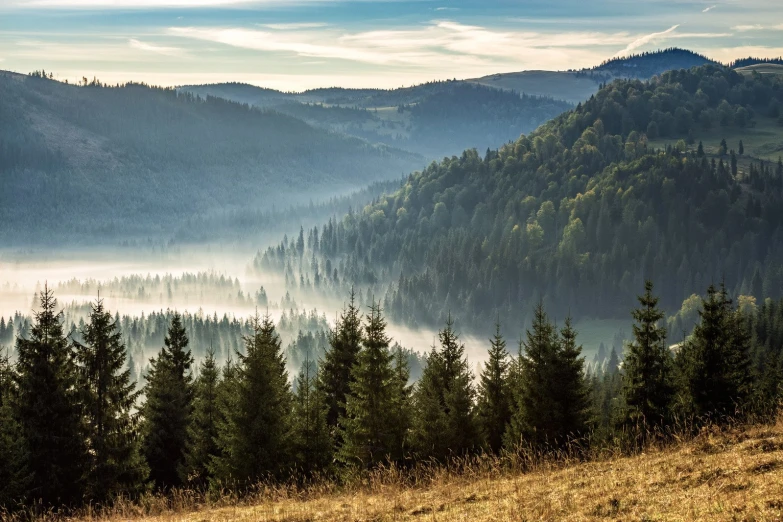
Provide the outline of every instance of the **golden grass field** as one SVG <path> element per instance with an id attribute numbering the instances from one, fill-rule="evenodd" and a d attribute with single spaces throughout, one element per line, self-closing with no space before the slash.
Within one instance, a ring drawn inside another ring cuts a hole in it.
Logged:
<path id="1" fill-rule="evenodd" d="M 114 515 L 84 516 L 82 520 L 124 520 L 141 519 L 164 522 L 183 521 L 351 521 L 523 521 L 546 520 L 584 521 L 588 520 L 745 521 L 783 521 L 783 421 L 773 426 L 704 431 L 694 439 L 629 457 L 611 458 L 572 464 L 540 464 L 527 473 L 502 471 L 492 466 L 476 466 L 466 473 L 434 472 L 423 486 L 415 487 L 401 485 L 403 481 L 389 478 L 368 481 L 350 491 L 328 490 L 293 493 L 282 491 L 260 493 L 252 500 L 224 507 L 192 505 L 183 500 L 179 506 L 152 509 L 147 505 L 147 513 L 160 509 L 155 515 L 142 516 L 139 507 L 119 507 Z"/>

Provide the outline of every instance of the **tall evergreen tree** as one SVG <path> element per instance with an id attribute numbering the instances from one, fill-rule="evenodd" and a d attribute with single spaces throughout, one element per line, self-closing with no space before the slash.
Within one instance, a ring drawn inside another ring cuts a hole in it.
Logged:
<path id="1" fill-rule="evenodd" d="M 481 374 L 478 394 L 477 415 L 484 446 L 492 452 L 497 452 L 502 448 L 503 436 L 511 419 L 511 400 L 508 379 L 509 364 L 505 341 L 500 332 L 500 324 L 496 322 L 496 332 L 490 341 L 489 358 Z"/>
<path id="2" fill-rule="evenodd" d="M 717 415 L 736 415 L 751 392 L 751 381 L 748 334 L 744 319 L 739 311 L 732 308 L 732 303 L 723 284 L 719 290 L 712 284 L 708 290 L 706 299 L 702 299 L 702 309 L 699 313 L 701 321 L 696 326 L 690 339 L 684 342 L 677 358 L 677 367 L 680 373 L 681 390 L 680 399 L 687 412 L 699 417 L 713 417 Z"/>
<path id="3" fill-rule="evenodd" d="M 85 465 L 88 460 L 77 387 L 77 372 L 71 347 L 64 335 L 61 321 L 62 313 L 56 312 L 57 302 L 47 285 L 40 295 L 40 311 L 36 312 L 29 339 L 19 337 L 16 344 L 18 356 L 15 380 L 17 396 L 14 402 L 15 415 L 21 425 L 21 433 L 29 448 L 28 469 L 32 476 L 32 487 L 31 496 L 46 506 L 71 505 L 82 499 Z"/>
<path id="4" fill-rule="evenodd" d="M 339 422 L 342 427 L 343 446 L 339 449 L 339 458 L 347 464 L 369 467 L 384 461 L 395 451 L 393 417 L 388 413 L 394 411 L 395 394 L 397 389 L 392 362 L 393 357 L 389 351 L 390 340 L 386 333 L 386 323 L 383 317 L 380 305 L 373 303 L 365 325 L 362 346 L 357 363 L 352 370 L 353 381 L 346 399 L 345 415 Z"/>
<path id="5" fill-rule="evenodd" d="M 420 454 L 442 460 L 453 455 L 461 455 L 478 447 L 480 443 L 474 405 L 475 392 L 472 381 L 473 380 L 464 351 L 464 347 L 453 327 L 454 323 L 449 315 L 446 327 L 439 331 L 440 351 L 433 349 L 429 356 L 421 379 L 417 386 L 414 399 L 416 410 L 414 433 L 415 446 Z"/>
<path id="6" fill-rule="evenodd" d="M 590 397 L 585 376 L 584 359 L 581 355 L 583 349 L 576 341 L 577 333 L 569 316 L 560 332 L 560 343 L 554 368 L 555 398 L 558 404 L 560 413 L 560 433 L 567 437 L 579 437 L 587 431 L 590 414 Z"/>
<path id="7" fill-rule="evenodd" d="M 345 415 L 345 406 L 346 398 L 353 380 L 352 369 L 357 362 L 358 356 L 361 348 L 362 330 L 360 311 L 355 301 L 355 293 L 352 288 L 348 307 L 342 313 L 329 335 L 330 347 L 327 351 L 319 367 L 319 386 L 324 394 L 328 405 L 327 420 L 328 425 L 333 429 L 337 426 L 338 419 Z"/>
<path id="8" fill-rule="evenodd" d="M 185 461 L 187 482 L 198 487 L 206 486 L 209 476 L 209 467 L 213 459 L 219 454 L 218 438 L 219 405 L 220 371 L 216 363 L 214 350 L 211 346 L 205 359 L 200 364 L 198 375 L 194 382 L 193 407 L 193 414 L 189 429 L 189 444 Z"/>
<path id="9" fill-rule="evenodd" d="M 294 458 L 298 469 L 302 471 L 306 476 L 318 472 L 322 472 L 328 468 L 333 458 L 333 445 L 327 422 L 327 405 L 323 392 L 317 385 L 317 373 L 314 362 L 307 357 L 297 378 L 293 409 L 293 443 Z"/>
<path id="10" fill-rule="evenodd" d="M 399 461 L 406 457 L 409 451 L 410 437 L 413 416 L 412 403 L 412 396 L 413 386 L 409 384 L 410 374 L 408 359 L 401 346 L 397 345 L 394 355 L 394 380 L 394 391 L 392 416 L 393 436 L 393 445 L 390 454 L 392 460 Z"/>
<path id="11" fill-rule="evenodd" d="M 146 477 L 147 470 L 141 456 L 137 430 L 138 418 L 134 411 L 139 392 L 135 390 L 135 385 L 126 366 L 126 351 L 117 322 L 104 307 L 102 300 L 98 299 L 91 307 L 89 321 L 82 330 L 83 343 L 74 342 L 76 357 L 79 366 L 78 383 L 84 414 L 89 456 L 86 478 L 86 494 L 89 499 L 99 502 L 103 502 L 119 495 L 134 494 L 140 490 Z"/>
<path id="12" fill-rule="evenodd" d="M 4 511 L 13 512 L 17 507 L 21 507 L 28 494 L 31 483 L 31 478 L 27 464 L 29 456 L 20 424 L 14 415 L 12 402 L 16 395 L 16 388 L 14 382 L 15 372 L 7 354 L 0 353 L 0 514 Z"/>
<path id="13" fill-rule="evenodd" d="M 146 376 L 147 382 L 145 389 L 146 400 L 141 409 L 143 420 L 143 438 L 142 449 L 150 470 L 150 478 L 156 488 L 163 489 L 181 486 L 185 473 L 185 457 L 188 444 L 188 428 L 190 424 L 193 397 L 191 367 L 193 360 L 191 353 L 188 348 L 189 340 L 180 315 L 176 312 L 172 318 L 164 344 L 157 358 L 150 359 L 150 368 Z"/>
<path id="14" fill-rule="evenodd" d="M 669 416 L 674 391 L 672 377 L 671 358 L 666 342 L 666 329 L 661 323 L 665 315 L 657 306 L 659 299 L 653 295 L 653 283 L 648 280 L 645 284 L 645 293 L 637 298 L 641 306 L 631 312 L 634 319 L 633 331 L 634 341 L 628 347 L 623 370 L 623 395 L 626 408 L 626 422 L 637 427 L 661 427 Z"/>
<path id="15" fill-rule="evenodd" d="M 232 387 L 235 396 L 226 415 L 226 421 L 220 426 L 218 439 L 221 455 L 214 459 L 212 470 L 215 485 L 245 486 L 266 478 L 281 478 L 290 470 L 291 458 L 291 417 L 292 397 L 281 342 L 271 318 L 267 315 L 261 320 L 256 314 L 252 321 L 253 334 L 245 338 L 245 354 L 237 353 L 239 359 Z"/>
<path id="16" fill-rule="evenodd" d="M 554 368 L 559 341 L 555 327 L 549 320 L 543 308 L 543 303 L 539 303 L 536 307 L 531 330 L 527 330 L 527 339 L 523 344 L 525 353 L 520 353 L 513 372 L 512 388 L 514 395 L 511 421 L 504 437 L 506 446 L 512 448 L 521 443 L 537 446 L 555 445 L 563 435 L 559 428 L 561 417 L 556 398 Z"/>

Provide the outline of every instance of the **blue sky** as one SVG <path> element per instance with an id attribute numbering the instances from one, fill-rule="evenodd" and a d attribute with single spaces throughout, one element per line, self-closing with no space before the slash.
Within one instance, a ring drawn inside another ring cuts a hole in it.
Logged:
<path id="1" fill-rule="evenodd" d="M 561 70 L 591 66 L 613 56 L 673 46 L 689 48 L 723 61 L 742 56 L 783 56 L 783 0 L 407 0 L 367 0 L 349 1 L 315 0 L 0 0 L 0 69 L 27 72 L 43 68 L 59 78 L 73 81 L 84 76 L 113 83 L 133 80 L 162 85 L 239 81 L 284 90 L 299 90 L 321 86 L 396 87 L 437 79 L 475 77 L 493 73 L 536 69 Z"/>

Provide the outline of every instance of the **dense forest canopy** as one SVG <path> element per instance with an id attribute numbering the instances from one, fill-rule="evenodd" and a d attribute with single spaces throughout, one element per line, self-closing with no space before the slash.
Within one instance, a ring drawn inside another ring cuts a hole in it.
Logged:
<path id="1" fill-rule="evenodd" d="M 746 76 L 712 65 L 688 70 L 672 71 L 648 81 L 618 79 L 582 105 L 510 144 L 482 155 L 472 149 L 413 174 L 399 191 L 305 235 L 308 239 L 286 241 L 256 257 L 257 267 L 283 270 L 291 286 L 320 287 L 326 292 L 352 284 L 374 286 L 392 318 L 412 324 L 438 324 L 451 312 L 477 325 L 490 324 L 498 315 L 507 322 L 524 323 L 531 306 L 542 298 L 557 317 L 617 317 L 647 276 L 658 280 L 663 307 L 676 311 L 684 300 L 713 282 L 724 280 L 734 294 L 745 293 L 760 299 L 781 296 L 783 165 L 743 157 L 740 143 L 722 144 L 712 156 L 687 139 L 706 129 L 742 129 L 765 117 L 770 106 L 783 99 L 783 81 L 772 77 Z M 671 138 L 672 145 L 661 151 L 647 146 L 649 135 Z"/>

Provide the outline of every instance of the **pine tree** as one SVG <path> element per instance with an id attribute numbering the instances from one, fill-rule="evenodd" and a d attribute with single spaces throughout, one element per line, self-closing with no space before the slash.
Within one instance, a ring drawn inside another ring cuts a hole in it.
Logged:
<path id="1" fill-rule="evenodd" d="M 65 506 L 72 505 L 82 498 L 85 464 L 88 460 L 77 388 L 77 372 L 70 346 L 64 335 L 61 322 L 62 314 L 55 312 L 57 303 L 47 285 L 39 296 L 41 310 L 36 312 L 29 339 L 18 338 L 16 343 L 18 356 L 15 380 L 17 395 L 14 401 L 15 416 L 20 423 L 22 436 L 29 448 L 28 469 L 32 477 L 32 499 L 40 501 L 44 506 Z"/>
<path id="2" fill-rule="evenodd" d="M 502 448 L 503 437 L 511 418 L 510 392 L 508 388 L 508 376 L 509 364 L 505 341 L 500 332 L 500 324 L 496 322 L 496 332 L 490 342 L 489 358 L 480 377 L 477 406 L 477 416 L 483 441 L 484 447 L 493 452 L 497 452 Z"/>
<path id="3" fill-rule="evenodd" d="M 175 313 L 172 318 L 164 344 L 157 358 L 150 359 L 150 368 L 146 376 L 147 382 L 145 389 L 146 400 L 141 410 L 143 418 L 143 438 L 142 449 L 150 470 L 150 478 L 156 488 L 166 489 L 182 485 L 185 472 L 185 456 L 188 445 L 188 432 L 192 411 L 192 376 L 190 370 L 193 360 L 190 350 L 187 349 L 189 341 L 179 313 Z"/>
<path id="4" fill-rule="evenodd" d="M 235 395 L 220 427 L 218 439 L 221 455 L 214 459 L 212 469 L 214 485 L 245 486 L 266 478 L 282 478 L 290 470 L 291 458 L 291 419 L 292 397 L 281 342 L 271 318 L 267 315 L 262 320 L 256 315 L 252 321 L 253 334 L 245 338 L 245 354 L 237 353 L 239 360 L 231 389 Z"/>
<path id="5" fill-rule="evenodd" d="M 697 152 L 697 156 L 699 157 L 703 157 L 705 154 L 704 150 L 703 143 L 700 141 L 698 145 Z"/>
<path id="6" fill-rule="evenodd" d="M 394 410 L 395 395 L 397 388 L 392 363 L 393 356 L 389 352 L 390 339 L 386 334 L 386 323 L 382 315 L 380 304 L 373 303 L 370 308 L 370 313 L 367 317 L 362 340 L 362 348 L 357 363 L 352 370 L 353 381 L 346 399 L 345 416 L 339 421 L 342 431 L 343 446 L 339 449 L 339 458 L 347 464 L 370 467 L 386 460 L 395 449 L 393 418 L 389 413 Z"/>
<path id="7" fill-rule="evenodd" d="M 294 458 L 298 469 L 308 476 L 316 472 L 322 472 L 328 468 L 333 458 L 333 449 L 332 440 L 327 422 L 327 407 L 324 395 L 317 385 L 317 373 L 314 362 L 307 357 L 297 378 L 293 409 L 293 446 Z"/>
<path id="8" fill-rule="evenodd" d="M 742 140 L 740 140 L 739 143 L 738 152 L 740 156 L 744 155 L 744 145 Z"/>
<path id="9" fill-rule="evenodd" d="M 361 346 L 362 332 L 360 311 L 355 302 L 355 294 L 352 288 L 348 306 L 338 319 L 334 329 L 329 334 L 330 349 L 328 349 L 319 367 L 319 386 L 324 394 L 328 405 L 327 420 L 328 425 L 333 429 L 337 426 L 338 419 L 345 415 L 345 404 L 352 380 L 352 369 L 357 361 Z"/>
<path id="10" fill-rule="evenodd" d="M 413 386 L 409 384 L 410 372 L 407 357 L 401 346 L 397 345 L 394 355 L 394 401 L 392 413 L 393 439 L 392 451 L 390 453 L 392 460 L 400 461 L 406 457 L 409 451 L 409 442 L 413 415 L 412 404 L 412 396 Z"/>
<path id="11" fill-rule="evenodd" d="M 699 323 L 695 328 L 692 336 L 684 343 L 677 357 L 677 367 L 680 372 L 681 391 L 680 400 L 687 412 L 699 417 L 713 417 L 717 415 L 738 415 L 738 409 L 745 401 L 751 392 L 751 381 L 749 351 L 749 339 L 744 319 L 738 310 L 733 310 L 724 285 L 719 291 L 713 284 L 708 290 L 706 299 L 702 300 Z"/>
<path id="12" fill-rule="evenodd" d="M 414 432 L 415 447 L 420 454 L 443 460 L 454 455 L 462 455 L 480 446 L 478 427 L 475 416 L 473 379 L 464 352 L 464 347 L 453 327 L 454 323 L 449 315 L 446 327 L 439 331 L 440 351 L 433 349 L 415 393 L 416 414 Z"/>
<path id="13" fill-rule="evenodd" d="M 584 434 L 587 430 L 590 413 L 590 397 L 584 371 L 584 359 L 581 355 L 582 347 L 576 343 L 577 334 L 569 316 L 560 332 L 560 344 L 554 369 L 555 399 L 559 405 L 560 415 L 560 433 L 566 437 L 578 437 Z"/>
<path id="14" fill-rule="evenodd" d="M 200 364 L 199 373 L 194 383 L 193 406 L 193 413 L 189 429 L 189 444 L 185 460 L 187 482 L 198 487 L 206 486 L 209 476 L 209 467 L 213 459 L 219 455 L 218 440 L 219 405 L 220 372 L 217 366 L 214 350 L 211 346 L 204 361 Z"/>
<path id="15" fill-rule="evenodd" d="M 657 307 L 659 299 L 653 295 L 653 283 L 648 280 L 645 284 L 645 293 L 637 298 L 641 306 L 632 312 L 635 323 L 633 327 L 634 341 L 629 344 L 624 364 L 623 395 L 626 407 L 626 422 L 639 428 L 648 427 L 652 428 L 662 426 L 668 418 L 673 397 L 673 389 L 671 369 L 671 358 L 666 342 L 666 329 L 660 324 L 665 314 Z"/>
<path id="16" fill-rule="evenodd" d="M 0 354 L 0 514 L 4 511 L 13 512 L 17 507 L 21 507 L 28 494 L 31 483 L 31 476 L 28 469 L 28 459 L 29 455 L 20 424 L 14 415 L 13 403 L 16 393 L 16 388 L 14 382 L 15 372 L 7 354 Z"/>
<path id="17" fill-rule="evenodd" d="M 88 323 L 81 332 L 84 343 L 74 343 L 76 358 L 79 365 L 78 383 L 84 414 L 89 456 L 86 478 L 86 498 L 102 503 L 120 495 L 132 495 L 140 490 L 146 477 L 147 470 L 141 456 L 137 432 L 138 417 L 133 411 L 140 392 L 135 391 L 135 384 L 130 377 L 130 371 L 125 369 L 126 351 L 117 322 L 104 307 L 102 299 L 92 305 Z"/>
<path id="18" fill-rule="evenodd" d="M 525 353 L 520 353 L 513 372 L 512 386 L 514 397 L 511 422 L 504 436 L 504 442 L 507 447 L 514 448 L 521 443 L 533 446 L 555 445 L 562 434 L 558 428 L 561 420 L 554 389 L 554 368 L 559 341 L 555 327 L 549 320 L 543 308 L 543 304 L 539 303 L 535 309 L 532 330 L 527 330 L 527 339 L 523 344 Z"/>

